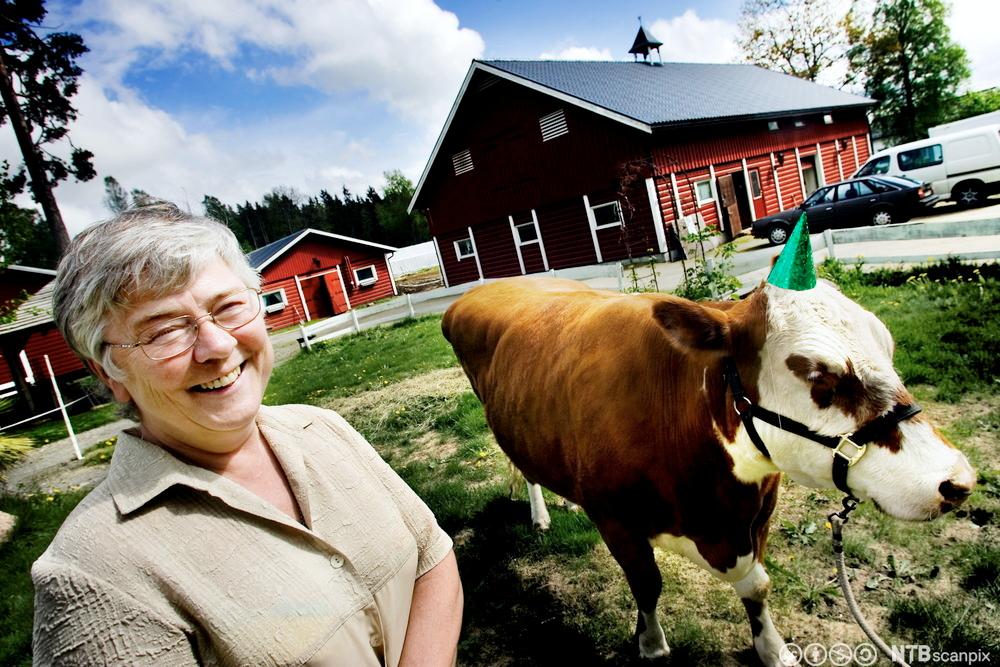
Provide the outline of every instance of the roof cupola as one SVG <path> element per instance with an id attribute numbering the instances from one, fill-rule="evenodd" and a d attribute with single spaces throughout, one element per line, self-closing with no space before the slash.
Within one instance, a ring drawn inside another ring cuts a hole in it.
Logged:
<path id="1" fill-rule="evenodd" d="M 639 20 L 640 24 L 639 29 L 629 53 L 633 54 L 636 61 L 641 53 L 646 64 L 662 64 L 662 59 L 658 48 L 663 44 L 650 34 L 642 24 L 642 20 L 640 15 Z M 650 61 L 650 51 L 656 49 L 657 59 L 658 63 Z"/>

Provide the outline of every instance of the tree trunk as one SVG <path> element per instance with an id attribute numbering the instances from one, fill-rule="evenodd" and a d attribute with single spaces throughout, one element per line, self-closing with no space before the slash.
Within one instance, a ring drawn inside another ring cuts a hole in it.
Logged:
<path id="1" fill-rule="evenodd" d="M 6 63 L 6 52 L 0 46 L 0 94 L 20 148 L 30 179 L 31 188 L 34 199 L 41 207 L 49 227 L 60 258 L 64 255 L 69 243 L 69 236 L 64 224 L 50 184 L 48 180 L 42 155 L 32 139 L 30 128 L 21 110 Z"/>

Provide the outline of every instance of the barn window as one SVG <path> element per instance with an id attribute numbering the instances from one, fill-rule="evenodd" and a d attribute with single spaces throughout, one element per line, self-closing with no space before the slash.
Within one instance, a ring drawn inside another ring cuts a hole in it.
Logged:
<path id="1" fill-rule="evenodd" d="M 354 269 L 353 270 L 356 283 L 361 287 L 367 287 L 375 284 L 377 280 L 377 273 L 374 265 L 363 267 L 362 268 Z"/>
<path id="2" fill-rule="evenodd" d="M 834 120 L 832 114 L 824 114 L 823 116 L 823 120 L 824 124 L 829 125 L 833 124 Z"/>
<path id="3" fill-rule="evenodd" d="M 779 129 L 779 125 L 777 121 L 769 121 L 768 124 L 768 130 L 771 131 L 776 131 Z"/>
<path id="4" fill-rule="evenodd" d="M 533 221 L 526 223 L 515 225 L 518 237 L 518 244 L 522 246 L 527 244 L 538 243 L 538 231 Z"/>
<path id="5" fill-rule="evenodd" d="M 801 120 L 795 120 L 793 124 L 795 128 L 801 128 L 805 127 L 805 122 Z"/>
<path id="6" fill-rule="evenodd" d="M 264 309 L 266 313 L 271 313 L 278 312 L 284 309 L 288 305 L 286 294 L 283 288 L 276 290 L 262 293 L 261 297 Z"/>
<path id="7" fill-rule="evenodd" d="M 622 226 L 623 222 L 623 218 L 621 208 L 618 200 L 607 203 L 591 207 L 593 213 L 595 225 L 595 229 L 599 229 Z"/>
<path id="8" fill-rule="evenodd" d="M 714 194 L 710 178 L 696 182 L 694 185 L 697 203 L 699 206 L 714 202 Z"/>
<path id="9" fill-rule="evenodd" d="M 476 256 L 471 238 L 464 238 L 455 241 L 454 243 L 457 259 L 460 260 Z"/>
<path id="10" fill-rule="evenodd" d="M 455 154 L 452 157 L 454 172 L 456 176 L 472 171 L 474 166 L 469 148 Z"/>
<path id="11" fill-rule="evenodd" d="M 568 128 L 566 122 L 564 111 L 561 109 L 557 111 L 541 117 L 539 121 L 543 142 L 559 137 L 568 133 Z"/>

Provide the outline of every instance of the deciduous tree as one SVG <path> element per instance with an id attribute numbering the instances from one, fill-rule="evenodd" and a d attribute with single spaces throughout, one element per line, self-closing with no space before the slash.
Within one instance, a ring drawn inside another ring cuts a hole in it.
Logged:
<path id="1" fill-rule="evenodd" d="M 774 69 L 814 82 L 820 74 L 844 56 L 846 41 L 843 22 L 846 12 L 836 0 L 745 0 L 742 6 L 738 41 L 745 61 L 770 69 Z"/>
<path id="2" fill-rule="evenodd" d="M 884 0 L 877 4 L 870 20 L 865 19 L 865 13 L 856 2 L 848 17 L 849 57 L 852 77 L 863 84 L 867 94 L 880 102 L 873 112 L 875 129 L 885 138 L 894 142 L 914 140 L 926 136 L 927 127 L 937 124 L 945 117 L 961 83 L 969 77 L 968 60 L 963 48 L 951 40 L 946 20 L 948 7 L 943 0 Z"/>
<path id="3" fill-rule="evenodd" d="M 0 123 L 10 121 L 24 160 L 24 167 L 0 184 L 8 198 L 20 192 L 29 180 L 33 198 L 40 205 L 60 256 L 69 241 L 52 189 L 55 184 L 71 175 L 81 181 L 95 177 L 91 152 L 71 145 L 68 160 L 48 152 L 47 147 L 68 139 L 68 124 L 76 118 L 76 111 L 70 101 L 77 91 L 77 80 L 82 72 L 75 60 L 88 50 L 79 35 L 57 31 L 40 36 L 46 11 L 42 0 L 2 0 L 0 28 Z"/>

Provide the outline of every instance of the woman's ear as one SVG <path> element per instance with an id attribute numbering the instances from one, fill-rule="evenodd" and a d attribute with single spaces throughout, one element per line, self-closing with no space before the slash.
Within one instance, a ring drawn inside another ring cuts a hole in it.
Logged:
<path id="1" fill-rule="evenodd" d="M 128 403 L 132 400 L 130 393 L 123 383 L 117 380 L 111 378 L 102 365 L 93 360 L 87 360 L 86 363 L 89 368 L 105 386 L 107 386 L 116 401 L 122 403 Z"/>

